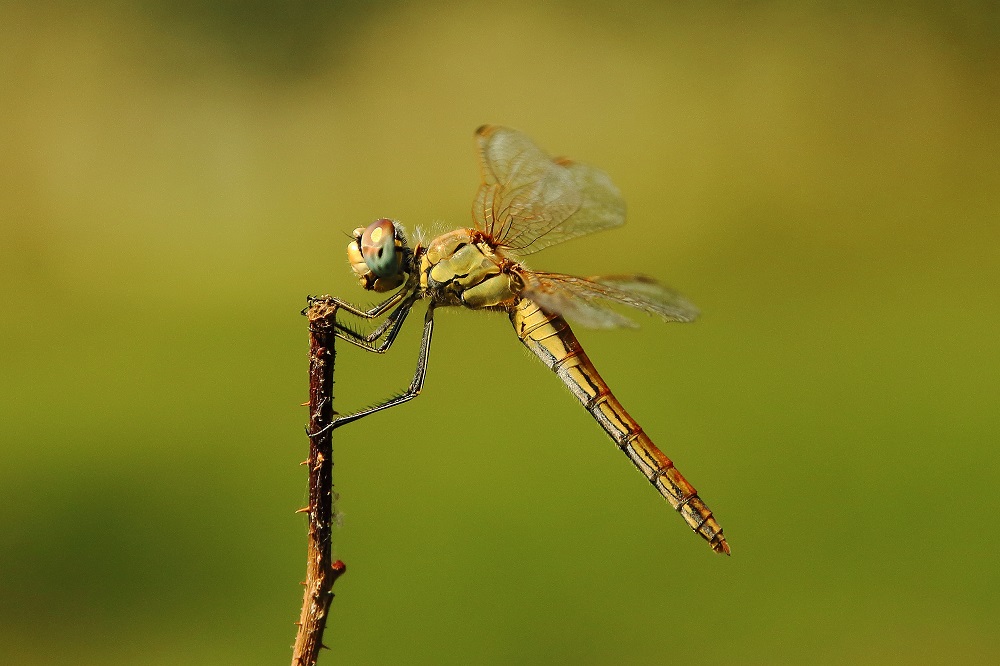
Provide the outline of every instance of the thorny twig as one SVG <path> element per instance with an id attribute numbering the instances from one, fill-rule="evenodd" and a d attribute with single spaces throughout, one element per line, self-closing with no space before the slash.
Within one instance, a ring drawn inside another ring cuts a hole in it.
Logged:
<path id="1" fill-rule="evenodd" d="M 332 429 L 327 427 L 333 420 L 333 374 L 335 357 L 333 325 L 337 307 L 322 299 L 311 299 L 304 313 L 309 320 L 309 433 L 319 433 L 310 437 L 310 451 L 307 463 L 309 470 L 309 506 L 301 511 L 308 513 L 307 567 L 303 601 L 291 666 L 312 666 L 316 664 L 320 648 L 324 647 L 322 640 L 333 595 L 332 588 L 334 583 L 347 569 L 342 561 L 331 562 L 331 548 L 333 515 L 332 454 Z"/>

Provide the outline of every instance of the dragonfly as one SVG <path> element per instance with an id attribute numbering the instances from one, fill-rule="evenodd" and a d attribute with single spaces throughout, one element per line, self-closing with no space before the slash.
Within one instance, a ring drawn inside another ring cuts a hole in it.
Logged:
<path id="1" fill-rule="evenodd" d="M 586 327 L 613 328 L 636 325 L 610 305 L 624 305 L 671 322 L 691 322 L 699 311 L 681 295 L 644 275 L 621 275 L 583 277 L 531 270 L 522 265 L 523 258 L 547 247 L 591 233 L 620 226 L 626 219 L 622 194 L 603 170 L 565 158 L 552 158 L 523 133 L 506 127 L 485 125 L 475 131 L 482 181 L 472 208 L 472 227 L 456 229 L 410 247 L 401 223 L 384 217 L 354 230 L 347 251 L 351 266 L 364 290 L 393 295 L 368 310 L 334 297 L 321 297 L 336 309 L 366 321 L 386 317 L 366 335 L 339 320 L 334 323 L 335 336 L 372 353 L 388 351 L 416 302 L 428 301 L 414 377 L 406 390 L 385 401 L 350 414 L 336 416 L 326 429 L 333 429 L 406 402 L 420 394 L 425 382 L 436 307 L 456 307 L 506 313 L 520 341 L 556 374 L 626 456 L 688 524 L 717 553 L 731 554 L 721 526 L 693 487 L 618 401 L 584 350 L 566 319 Z"/>

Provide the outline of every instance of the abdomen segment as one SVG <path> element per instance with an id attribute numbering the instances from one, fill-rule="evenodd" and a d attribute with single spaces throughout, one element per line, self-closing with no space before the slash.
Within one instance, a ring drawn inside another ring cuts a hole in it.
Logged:
<path id="1" fill-rule="evenodd" d="M 704 538 L 716 552 L 729 554 L 730 550 L 720 526 L 694 488 L 676 468 L 671 460 L 657 448 L 614 396 L 589 359 L 567 323 L 562 317 L 546 312 L 530 300 L 522 299 L 510 313 L 510 318 L 520 340 L 549 367 L 553 370 L 622 450 L 695 532 Z"/>

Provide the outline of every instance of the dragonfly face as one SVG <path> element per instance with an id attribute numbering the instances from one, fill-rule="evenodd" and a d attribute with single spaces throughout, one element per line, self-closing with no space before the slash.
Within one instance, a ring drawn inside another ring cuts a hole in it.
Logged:
<path id="1" fill-rule="evenodd" d="M 409 389 L 384 403 L 336 419 L 333 428 L 412 399 L 420 393 L 427 368 L 435 307 L 453 306 L 506 312 L 520 341 L 560 378 L 620 449 L 697 534 L 706 540 L 716 552 L 730 554 L 722 529 L 696 491 L 617 400 L 584 351 L 566 320 L 593 328 L 634 327 L 633 322 L 609 305 L 626 306 L 667 321 L 688 322 L 697 318 L 698 310 L 680 295 L 644 275 L 582 277 L 531 270 L 519 262 L 523 257 L 566 240 L 621 225 L 625 218 L 625 201 L 606 173 L 591 166 L 563 158 L 553 159 L 524 135 L 505 127 L 485 126 L 476 131 L 482 181 L 473 205 L 473 227 L 456 229 L 435 238 L 426 246 L 408 247 L 400 224 L 384 218 L 354 231 L 347 255 L 362 287 L 379 293 L 401 288 L 385 302 L 366 311 L 334 298 L 337 307 L 367 320 L 389 315 L 366 336 L 338 323 L 336 336 L 372 352 L 382 353 L 388 349 L 415 302 L 422 299 L 429 301 L 416 373 Z"/>
<path id="2" fill-rule="evenodd" d="M 348 246 L 348 257 L 352 268 L 359 279 L 361 286 L 368 290 L 379 292 L 389 291 L 403 285 L 407 276 L 412 253 L 406 243 L 401 227 L 387 218 L 380 218 L 366 228 L 356 228 L 353 232 L 353 240 Z"/>

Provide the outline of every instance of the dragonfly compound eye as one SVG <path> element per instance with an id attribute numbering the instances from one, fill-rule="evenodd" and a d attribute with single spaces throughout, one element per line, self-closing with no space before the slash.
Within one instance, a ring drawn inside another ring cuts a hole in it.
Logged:
<path id="1" fill-rule="evenodd" d="M 391 220 L 383 218 L 377 220 L 366 228 L 360 238 L 360 246 L 365 263 L 376 277 L 385 279 L 397 275 L 400 269 L 401 255 L 397 250 L 395 228 Z"/>

